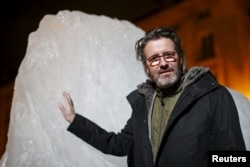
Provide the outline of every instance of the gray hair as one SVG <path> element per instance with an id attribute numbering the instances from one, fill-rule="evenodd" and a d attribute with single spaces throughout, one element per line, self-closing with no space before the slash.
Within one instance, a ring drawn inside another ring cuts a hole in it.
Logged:
<path id="1" fill-rule="evenodd" d="M 136 59 L 143 62 L 144 67 L 145 66 L 146 60 L 145 61 L 144 49 L 147 43 L 152 40 L 156 40 L 161 38 L 165 38 L 169 39 L 173 41 L 175 45 L 175 49 L 179 56 L 182 60 L 182 64 L 181 64 L 183 72 L 185 69 L 186 62 L 185 60 L 184 51 L 181 45 L 181 43 L 179 38 L 177 35 L 175 30 L 171 28 L 163 27 L 157 27 L 145 33 L 145 36 L 138 40 L 135 45 L 136 55 Z"/>

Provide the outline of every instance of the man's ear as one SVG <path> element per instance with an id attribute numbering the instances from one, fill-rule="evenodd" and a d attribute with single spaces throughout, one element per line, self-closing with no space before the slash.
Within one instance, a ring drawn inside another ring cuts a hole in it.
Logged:
<path id="1" fill-rule="evenodd" d="M 182 66 L 183 63 L 183 58 L 180 58 L 179 61 Z"/>
<path id="2" fill-rule="evenodd" d="M 186 71 L 185 70 L 185 62 L 184 58 L 181 58 L 180 60 L 180 64 L 182 72 Z"/>
<path id="3" fill-rule="evenodd" d="M 144 65 L 144 69 L 147 75 L 148 74 L 149 76 L 149 71 L 147 67 L 145 66 L 147 65 Z"/>
<path id="4" fill-rule="evenodd" d="M 147 76 L 150 77 L 150 74 L 148 69 L 145 65 L 144 68 L 144 70 Z"/>

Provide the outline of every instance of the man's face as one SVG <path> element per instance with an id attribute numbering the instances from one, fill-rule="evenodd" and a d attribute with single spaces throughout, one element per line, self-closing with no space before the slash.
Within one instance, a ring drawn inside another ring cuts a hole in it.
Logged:
<path id="1" fill-rule="evenodd" d="M 150 78 L 154 81 L 159 88 L 164 89 L 162 88 L 167 88 L 171 86 L 177 82 L 180 77 L 181 73 L 180 71 L 181 65 L 180 65 L 182 60 L 180 60 L 179 56 L 175 50 L 175 46 L 173 42 L 169 39 L 165 38 L 160 38 L 160 39 L 149 41 L 146 45 L 144 49 L 144 53 L 146 60 L 145 69 Z"/>

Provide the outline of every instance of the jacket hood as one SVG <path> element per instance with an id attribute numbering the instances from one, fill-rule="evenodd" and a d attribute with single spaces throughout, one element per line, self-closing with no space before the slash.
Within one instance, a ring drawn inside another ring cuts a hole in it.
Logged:
<path id="1" fill-rule="evenodd" d="M 183 76 L 184 77 L 182 86 L 182 90 L 186 89 L 185 88 L 193 83 L 198 80 L 201 76 L 209 71 L 209 69 L 208 67 L 204 67 L 196 66 L 191 68 L 186 71 L 185 72 Z M 154 92 L 156 91 L 156 87 L 154 82 L 153 81 L 148 79 L 149 80 L 145 80 L 147 81 L 137 86 L 139 92 L 145 95 L 146 99 L 147 108 L 149 109 L 151 103 L 153 98 Z"/>
<path id="2" fill-rule="evenodd" d="M 203 74 L 208 72 L 209 70 L 209 68 L 207 67 L 201 67 L 198 66 L 190 68 L 188 71 L 186 71 L 185 75 L 184 73 L 183 89 L 188 86 L 190 85 L 200 78 Z"/>

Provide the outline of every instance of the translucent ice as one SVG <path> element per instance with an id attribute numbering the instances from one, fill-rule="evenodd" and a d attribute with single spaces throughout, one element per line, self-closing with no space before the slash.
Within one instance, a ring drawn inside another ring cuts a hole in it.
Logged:
<path id="1" fill-rule="evenodd" d="M 124 20 L 122 21 L 104 16 L 91 15 L 77 11 L 61 11 L 56 15 L 46 15 L 41 21 L 38 30 L 30 34 L 29 38 L 27 51 L 19 69 L 18 75 L 15 82 L 15 89 L 11 112 L 10 128 L 8 134 L 8 141 L 6 151 L 1 160 L 1 166 L 16 167 L 77 167 L 81 166 L 94 167 L 100 167 L 105 166 L 109 167 L 126 166 L 126 157 L 121 158 L 103 154 L 85 143 L 67 131 L 66 130 L 68 123 L 64 120 L 60 111 L 57 106 L 57 101 L 63 101 L 62 96 L 62 91 L 65 90 L 71 94 L 77 112 L 91 119 L 108 130 L 118 131 L 123 127 L 131 113 L 131 109 L 126 99 L 126 95 L 140 83 L 145 80 L 145 75 L 142 67 L 140 63 L 136 61 L 134 47 L 135 41 L 143 36 L 143 31 L 129 22 Z"/>
<path id="2" fill-rule="evenodd" d="M 233 97 L 237 107 L 239 115 L 240 121 L 241 126 L 243 135 L 247 149 L 248 150 L 250 151 L 250 102 L 247 98 L 237 91 L 230 89 L 229 90 Z"/>
<path id="3" fill-rule="evenodd" d="M 46 15 L 41 21 L 38 30 L 30 34 L 28 42 L 28 46 L 26 54 L 21 64 L 15 83 L 15 88 L 13 101 L 11 111 L 11 117 L 6 150 L 0 162 L 0 167 L 77 167 L 81 166 L 92 167 L 126 167 L 126 157 L 121 158 L 103 154 L 82 141 L 78 138 L 67 131 L 68 123 L 64 120 L 60 111 L 57 107 L 57 101 L 63 101 L 61 91 L 66 90 L 71 94 L 77 112 L 89 118 L 106 129 L 117 132 L 123 127 L 131 113 L 131 109 L 125 97 L 131 90 L 135 89 L 137 85 L 145 80 L 145 75 L 142 66 L 136 61 L 134 47 L 135 42 L 143 35 L 143 31 L 129 22 L 124 20 L 123 21 L 103 16 L 92 15 L 77 11 L 61 11 L 56 15 Z M 241 123 L 248 148 L 250 143 L 250 135 L 248 130 L 250 115 L 249 110 L 250 106 L 250 102 L 237 92 L 231 91 L 234 97 L 240 112 Z"/>

